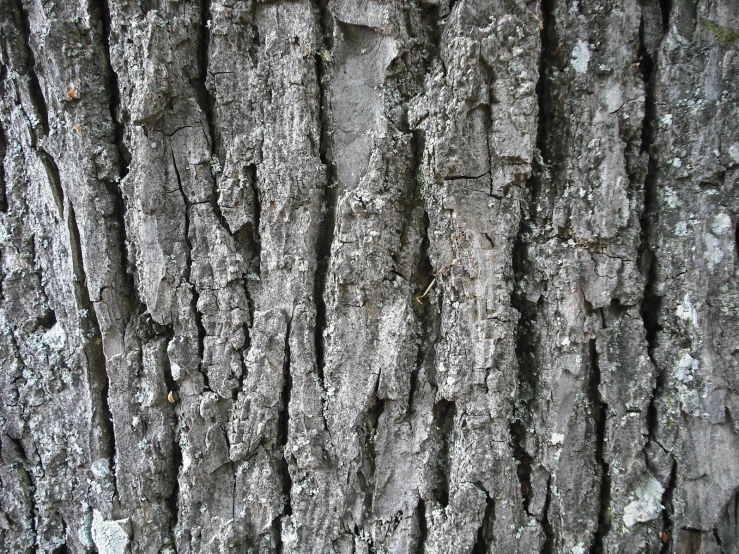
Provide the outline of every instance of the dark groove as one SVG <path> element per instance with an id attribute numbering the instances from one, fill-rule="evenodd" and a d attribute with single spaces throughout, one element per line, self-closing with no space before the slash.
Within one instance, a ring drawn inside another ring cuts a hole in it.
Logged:
<path id="1" fill-rule="evenodd" d="M 39 147 L 35 151 L 46 171 L 49 183 L 51 187 L 51 192 L 57 208 L 60 221 L 64 218 L 64 212 L 65 198 L 63 189 L 61 183 L 59 169 L 53 157 L 47 153 L 44 149 Z"/>
<path id="2" fill-rule="evenodd" d="M 377 453 L 375 443 L 379 421 L 385 409 L 386 401 L 378 396 L 379 376 L 378 376 L 371 402 L 367 415 L 367 420 L 369 427 L 366 437 L 365 446 L 369 469 L 369 473 L 366 477 L 365 486 L 365 500 L 364 502 L 366 513 L 371 513 L 374 499 L 375 480 L 376 468 L 376 457 Z"/>
<path id="3" fill-rule="evenodd" d="M 196 100 L 205 117 L 210 141 L 210 156 L 211 162 L 218 157 L 219 150 L 218 145 L 215 120 L 215 112 L 216 100 L 206 86 L 207 81 L 209 61 L 209 50 L 211 35 L 210 27 L 208 23 L 211 19 L 211 0 L 202 0 L 201 7 L 201 21 L 197 55 L 198 78 L 189 80 L 194 90 Z M 218 203 L 218 176 L 212 173 L 210 202 L 213 210 L 222 227 L 233 237 L 232 233 Z"/>
<path id="4" fill-rule="evenodd" d="M 589 399 L 593 416 L 593 421 L 596 432 L 595 460 L 600 469 L 601 482 L 600 487 L 600 506 L 598 518 L 598 527 L 590 549 L 591 554 L 602 554 L 604 550 L 604 540 L 611 528 L 611 519 L 609 513 L 611 498 L 611 488 L 610 467 L 604 456 L 608 404 L 603 402 L 599 389 L 601 381 L 601 374 L 597 349 L 596 339 L 590 339 L 589 344 L 590 365 L 589 386 Z"/>
<path id="5" fill-rule="evenodd" d="M 322 390 L 324 386 L 325 347 L 323 335 L 327 322 L 327 311 L 325 301 L 325 296 L 331 252 L 334 237 L 338 196 L 338 180 L 337 171 L 334 163 L 331 142 L 329 103 L 325 82 L 329 77 L 324 68 L 320 54 L 316 54 L 316 75 L 319 91 L 320 115 L 320 143 L 319 147 L 320 159 L 326 171 L 326 182 L 322 206 L 325 210 L 317 235 L 317 267 L 314 282 L 314 299 L 316 306 L 315 346 L 316 354 L 316 370 Z M 326 0 L 320 0 L 320 24 L 323 49 L 329 51 L 332 45 L 331 18 Z"/>
<path id="6" fill-rule="evenodd" d="M 118 77 L 112 66 L 110 52 L 111 14 L 108 0 L 97 0 L 99 4 L 99 15 L 102 22 L 102 31 L 103 51 L 105 56 L 107 77 L 106 87 L 108 91 L 110 117 L 114 127 L 114 142 L 119 155 L 118 164 L 119 168 L 119 178 L 122 179 L 128 174 L 131 155 L 124 144 L 125 125 L 122 121 L 120 91 Z"/>
<path id="7" fill-rule="evenodd" d="M 116 445 L 113 418 L 109 402 L 109 395 L 110 383 L 107 372 L 105 359 L 102 347 L 102 336 L 94 307 L 90 299 L 87 287 L 82 252 L 80 235 L 73 206 L 68 202 L 67 207 L 67 225 L 70 238 L 71 258 L 75 279 L 75 291 L 79 305 L 87 311 L 87 318 L 80 318 L 80 325 L 87 341 L 83 346 L 88 363 L 91 399 L 99 398 L 98 402 L 93 399 L 93 434 L 99 429 L 101 433 L 99 447 L 103 456 L 111 461 L 112 484 L 116 488 Z"/>
<path id="8" fill-rule="evenodd" d="M 492 544 L 493 534 L 493 526 L 495 519 L 495 503 L 494 499 L 490 497 L 489 493 L 485 489 L 486 499 L 486 509 L 480 526 L 478 529 L 476 540 L 472 549 L 471 554 L 487 554 L 489 546 Z"/>
<path id="9" fill-rule="evenodd" d="M 191 304 L 198 330 L 198 354 L 201 371 L 204 379 L 204 385 L 206 390 L 210 390 L 208 375 L 202 365 L 202 361 L 204 356 L 204 340 L 206 336 L 206 332 L 202 322 L 202 317 L 197 307 L 199 295 L 195 286 L 191 281 L 192 255 L 193 248 L 189 237 L 190 221 L 190 213 L 192 205 L 184 190 L 174 154 L 172 152 L 172 163 L 176 178 L 179 190 L 185 204 L 185 231 L 184 236 L 187 247 L 186 258 L 186 272 L 185 279 L 191 286 L 192 299 Z"/>
<path id="10" fill-rule="evenodd" d="M 659 319 L 662 306 L 662 297 L 657 294 L 656 284 L 658 280 L 658 261 L 651 240 L 659 220 L 659 206 L 657 176 L 658 168 L 658 159 L 654 143 L 657 124 L 656 84 L 657 52 L 651 53 L 646 47 L 644 10 L 640 27 L 640 67 L 645 89 L 645 113 L 642 125 L 642 136 L 641 151 L 648 156 L 648 167 L 644 182 L 644 203 L 640 221 L 640 241 L 638 252 L 642 272 L 646 277 L 640 313 L 646 333 L 647 353 L 656 372 L 655 382 L 647 410 L 647 447 L 657 434 L 659 422 L 656 402 L 662 396 L 666 380 L 666 373 L 659 366 L 655 357 L 655 352 L 658 345 L 658 335 L 662 328 Z M 671 1 L 663 1 L 659 2 L 662 10 L 663 25 L 667 25 Z"/>
<path id="11" fill-rule="evenodd" d="M 425 550 L 425 545 L 428 535 L 428 528 L 426 518 L 426 502 L 423 498 L 419 498 L 416 512 L 418 517 L 419 533 L 416 551 L 416 554 L 424 554 Z"/>
<path id="12" fill-rule="evenodd" d="M 284 349 L 283 374 L 284 381 L 280 397 L 277 436 L 276 455 L 280 456 L 282 461 L 281 470 L 282 477 L 284 505 L 280 521 L 285 517 L 292 515 L 291 493 L 292 487 L 292 480 L 290 474 L 286 448 L 289 437 L 289 406 L 292 388 L 290 339 L 292 324 L 292 316 L 287 325 Z M 277 552 L 281 554 L 283 550 L 280 528 L 277 528 Z"/>
<path id="13" fill-rule="evenodd" d="M 672 10 L 673 4 L 673 0 L 659 0 L 660 7 L 662 18 L 662 31 L 666 34 L 669 30 L 670 18 Z"/>
<path id="14" fill-rule="evenodd" d="M 421 132 L 417 131 L 412 135 L 413 161 L 411 180 L 414 184 L 413 197 L 409 207 L 408 219 L 416 223 L 420 218 L 415 215 L 415 211 L 422 212 L 422 239 L 420 247 L 420 252 L 412 284 L 417 296 L 423 293 L 434 273 L 429 254 L 430 245 L 429 230 L 430 223 L 421 190 L 423 183 L 421 171 L 423 153 L 425 145 Z M 411 371 L 407 413 L 411 413 L 415 396 L 418 386 L 419 373 L 428 360 L 433 360 L 433 343 L 431 336 L 438 324 L 438 315 L 437 306 L 432 303 L 432 296 L 427 295 L 422 304 L 414 299 L 410 300 L 416 315 L 416 320 L 419 327 L 417 337 L 418 347 L 415 365 Z M 407 229 L 404 228 L 402 244 L 405 248 L 407 239 Z"/>
<path id="15" fill-rule="evenodd" d="M 551 475 L 547 481 L 547 489 L 541 524 L 544 531 L 545 539 L 541 549 L 540 554 L 552 554 L 554 547 L 554 539 L 555 539 L 553 527 L 549 519 L 549 511 L 551 504 Z"/>
<path id="16" fill-rule="evenodd" d="M 450 488 L 450 475 L 452 462 L 454 439 L 454 422 L 456 415 L 456 403 L 441 398 L 433 407 L 433 426 L 439 434 L 440 444 L 440 450 L 438 454 L 438 483 L 435 491 L 437 500 L 442 507 L 446 508 L 449 502 Z"/>
<path id="17" fill-rule="evenodd" d="M 8 0 L 14 4 L 16 15 L 20 20 L 18 28 L 21 32 L 23 39 L 23 45 L 26 55 L 26 67 L 23 75 L 26 79 L 30 98 L 37 116 L 38 116 L 42 126 L 44 136 L 48 136 L 49 132 L 49 125 L 48 108 L 36 71 L 36 64 L 34 54 L 30 42 L 31 33 L 29 15 L 23 4 L 22 0 Z"/>
<path id="18" fill-rule="evenodd" d="M 538 113 L 537 146 L 545 165 L 552 163 L 554 156 L 550 148 L 549 135 L 554 126 L 554 107 L 552 87 L 547 75 L 547 69 L 556 67 L 555 61 L 557 49 L 557 39 L 555 29 L 555 23 L 553 15 L 553 0 L 541 0 L 541 15 L 544 28 L 540 31 L 541 43 L 541 50 L 539 64 L 539 75 L 536 90 L 538 102 Z M 532 217 L 537 213 L 532 211 Z"/>
<path id="19" fill-rule="evenodd" d="M 260 229 L 261 215 L 261 193 L 259 189 L 257 167 L 255 164 L 249 164 L 246 168 L 246 175 L 250 185 L 253 194 L 254 218 L 251 231 L 251 241 L 254 246 L 254 255 L 257 262 L 256 271 L 257 276 L 261 274 L 261 233 Z M 251 316 L 253 320 L 253 305 L 251 311 Z"/>
<path id="20" fill-rule="evenodd" d="M 30 506 L 30 524 L 32 535 L 34 539 L 34 552 L 38 552 L 38 531 L 36 523 L 36 518 L 39 512 L 35 496 L 37 489 L 36 481 L 30 469 L 33 464 L 30 459 L 21 440 L 15 439 L 5 434 L 0 434 L 0 461 L 7 463 L 4 459 L 4 451 L 6 447 L 3 443 L 4 440 L 9 442 L 16 448 L 21 459 L 18 463 L 19 476 L 25 483 L 29 490 L 28 498 Z M 13 348 L 15 352 L 15 357 L 18 362 L 22 363 L 17 343 L 12 338 Z M 21 408 L 23 415 L 24 425 L 27 425 L 23 408 Z"/>
<path id="21" fill-rule="evenodd" d="M 121 119 L 122 115 L 118 76 L 112 67 L 110 51 L 111 16 L 108 0 L 92 0 L 98 3 L 92 10 L 102 23 L 102 43 L 106 66 L 106 75 L 105 84 L 108 95 L 108 106 L 114 130 L 113 139 L 118 155 L 118 178 L 116 182 L 105 182 L 107 189 L 114 201 L 115 207 L 113 213 L 114 222 L 117 232 L 117 240 L 120 251 L 122 299 L 126 305 L 126 312 L 122 324 L 124 328 L 132 313 L 136 312 L 141 303 L 138 297 L 132 273 L 129 268 L 133 270 L 133 260 L 128 259 L 126 249 L 125 212 L 126 206 L 119 183 L 128 174 L 131 155 L 124 143 L 125 131 L 125 125 Z"/>
<path id="22" fill-rule="evenodd" d="M 516 391 L 513 416 L 509 425 L 512 452 L 516 465 L 524 510 L 528 513 L 531 490 L 531 475 L 534 459 L 526 449 L 527 431 L 533 414 L 535 398 L 539 383 L 540 369 L 535 357 L 537 346 L 536 336 L 537 304 L 528 299 L 525 292 L 528 279 L 532 278 L 534 271 L 528 255 L 529 234 L 532 224 L 536 219 L 536 200 L 542 187 L 542 169 L 536 161 L 532 166 L 532 173 L 526 183 L 528 206 L 522 202 L 518 231 L 512 250 L 512 260 L 514 284 L 511 294 L 511 306 L 518 311 L 519 316 L 515 329 L 515 348 L 517 364 Z M 551 8 L 548 1 L 543 1 L 541 7 L 545 29 L 540 30 L 541 49 L 539 60 L 539 73 L 536 89 L 538 104 L 538 120 L 536 146 L 540 154 L 546 146 L 546 98 L 548 94 L 546 74 L 546 66 L 550 45 L 547 39 L 552 26 Z"/>
<path id="23" fill-rule="evenodd" d="M 0 122 L 0 212 L 8 212 L 8 205 L 6 189 L 5 158 L 7 150 L 7 141 L 4 129 Z"/>
<path id="24" fill-rule="evenodd" d="M 660 550 L 660 554 L 668 554 L 673 551 L 674 533 L 674 523 L 672 517 L 674 512 L 673 497 L 677 479 L 677 462 L 673 457 L 673 462 L 670 476 L 670 480 L 667 487 L 663 493 L 661 503 L 663 507 L 662 512 L 662 546 Z"/>
<path id="25" fill-rule="evenodd" d="M 174 543 L 176 529 L 179 519 L 180 492 L 179 481 L 179 472 L 183 462 L 182 450 L 179 442 L 180 424 L 176 407 L 173 409 L 174 419 L 172 447 L 171 467 L 174 468 L 172 489 L 165 501 L 166 506 L 170 513 L 170 520 L 169 529 Z M 164 376 L 168 391 L 179 392 L 179 385 L 174 379 L 172 375 L 168 356 L 164 356 L 165 367 Z M 170 326 L 167 330 L 168 339 L 172 340 L 172 331 Z"/>

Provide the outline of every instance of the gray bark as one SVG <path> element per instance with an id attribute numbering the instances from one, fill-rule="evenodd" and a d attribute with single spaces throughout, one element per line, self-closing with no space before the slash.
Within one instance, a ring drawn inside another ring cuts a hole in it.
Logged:
<path id="1" fill-rule="evenodd" d="M 201 0 L 3 0 L 0 4 L 0 399 L 0 552 L 143 553 L 637 553 L 739 553 L 739 188 L 739 11 L 735 0 L 662 1 L 402 0 Z"/>

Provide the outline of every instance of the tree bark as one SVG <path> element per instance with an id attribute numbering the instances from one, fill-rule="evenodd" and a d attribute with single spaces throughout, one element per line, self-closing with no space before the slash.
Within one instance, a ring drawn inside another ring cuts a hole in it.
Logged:
<path id="1" fill-rule="evenodd" d="M 279 553 L 738 553 L 739 488 L 739 11 L 735 0 L 543 1 L 521 0 L 273 0 L 3 0 L 0 4 L 0 293 L 0 552 L 112 553 Z"/>

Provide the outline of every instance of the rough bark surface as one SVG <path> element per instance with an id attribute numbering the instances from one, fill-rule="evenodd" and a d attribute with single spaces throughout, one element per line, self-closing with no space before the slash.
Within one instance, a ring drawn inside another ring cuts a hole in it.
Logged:
<path id="1" fill-rule="evenodd" d="M 0 16 L 0 553 L 278 553 L 626 553 L 735 554 L 739 552 L 739 12 L 736 0 L 541 0 L 323 0 L 1 0 Z"/>

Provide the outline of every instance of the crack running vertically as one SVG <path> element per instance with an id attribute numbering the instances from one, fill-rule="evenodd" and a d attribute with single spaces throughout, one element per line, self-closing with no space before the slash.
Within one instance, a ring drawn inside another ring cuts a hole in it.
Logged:
<path id="1" fill-rule="evenodd" d="M 102 346 L 102 336 L 94 307 L 87 288 L 80 235 L 76 220 L 74 209 L 71 202 L 67 201 L 67 223 L 70 242 L 72 267 L 75 277 L 75 291 L 79 305 L 86 311 L 87 316 L 80 319 L 80 325 L 87 340 L 83 347 L 88 362 L 91 399 L 97 397 L 97 401 L 93 400 L 93 434 L 100 433 L 99 442 L 100 457 L 116 461 L 116 443 L 113 417 L 109 402 L 109 393 L 110 383 L 106 368 L 106 364 Z M 113 488 L 117 491 L 117 466 L 114 462 L 111 466 Z"/>
<path id="2" fill-rule="evenodd" d="M 447 507 L 449 503 L 450 487 L 450 478 L 453 456 L 453 450 L 455 437 L 454 422 L 457 410 L 456 403 L 442 398 L 433 405 L 433 418 L 432 429 L 436 429 L 439 435 L 438 472 L 437 482 L 435 488 L 435 493 L 436 499 L 443 508 Z"/>
<path id="3" fill-rule="evenodd" d="M 599 467 L 601 480 L 599 489 L 600 503 L 597 530 L 589 551 L 593 554 L 602 554 L 604 550 L 604 540 L 611 527 L 611 519 L 609 513 L 611 498 L 611 489 L 610 466 L 606 461 L 604 453 L 607 429 L 608 404 L 603 401 L 599 388 L 601 381 L 601 373 L 596 339 L 590 339 L 589 344 L 590 369 L 589 382 L 589 400 L 593 417 L 593 422 L 596 433 L 595 460 Z"/>
<path id="4" fill-rule="evenodd" d="M 416 554 L 424 554 L 425 550 L 425 545 L 428 535 L 428 527 L 426 519 L 426 502 L 423 498 L 419 498 L 418 504 L 416 509 L 416 513 L 418 518 L 418 540 L 416 550 Z"/>
<path id="5" fill-rule="evenodd" d="M 644 193 L 643 210 L 640 220 L 641 231 L 638 251 L 642 272 L 646 277 L 640 312 L 646 334 L 647 350 L 648 356 L 656 372 L 655 382 L 647 410 L 647 441 L 645 445 L 646 460 L 649 464 L 649 445 L 653 442 L 658 431 L 659 420 L 656 401 L 662 396 L 666 381 L 666 373 L 659 365 L 655 357 L 655 352 L 658 345 L 658 335 L 662 328 L 658 317 L 662 307 L 662 297 L 658 295 L 656 285 L 658 278 L 658 261 L 651 240 L 659 219 L 657 180 L 658 160 L 654 143 L 657 124 L 656 84 L 656 72 L 658 61 L 658 51 L 650 52 L 647 47 L 645 13 L 643 9 L 640 27 L 640 50 L 642 54 L 640 65 L 645 91 L 645 111 L 642 126 L 641 153 L 648 155 L 648 167 L 644 182 Z M 669 20 L 670 0 L 660 0 L 663 34 L 668 29 Z"/>
<path id="6" fill-rule="evenodd" d="M 516 464 L 524 510 L 528 513 L 531 494 L 531 478 L 533 458 L 526 449 L 527 433 L 532 416 L 534 402 L 539 384 L 539 368 L 535 356 L 536 350 L 536 325 L 538 304 L 529 300 L 526 294 L 527 280 L 535 273 L 528 255 L 531 227 L 536 218 L 536 200 L 542 185 L 544 166 L 542 152 L 545 147 L 546 102 L 549 92 L 545 66 L 551 50 L 550 36 L 553 26 L 550 1 L 544 0 L 541 5 L 543 26 L 540 30 L 540 51 L 537 83 L 535 88 L 537 96 L 538 114 L 536 149 L 531 175 L 526 183 L 528 205 L 522 202 L 520 208 L 519 228 L 512 250 L 512 265 L 514 277 L 514 284 L 511 294 L 511 306 L 520 313 L 515 328 L 515 348 L 517 364 L 516 395 L 514 402 L 514 413 L 509 426 L 512 453 Z M 543 303 L 543 294 L 538 300 Z"/>
<path id="7" fill-rule="evenodd" d="M 284 348 L 283 373 L 283 385 L 280 397 L 278 419 L 276 453 L 281 459 L 281 472 L 284 504 L 282 510 L 281 516 L 276 519 L 280 521 L 292 515 L 291 493 L 292 489 L 292 480 L 289 470 L 289 464 L 287 456 L 288 451 L 287 447 L 289 438 L 289 407 L 292 391 L 291 358 L 290 340 L 292 329 L 292 314 L 287 323 Z M 284 546 L 281 537 L 281 529 L 279 525 L 274 531 L 277 544 L 276 548 L 277 554 L 282 554 Z"/>
<path id="8" fill-rule="evenodd" d="M 316 307 L 315 341 L 316 361 L 316 370 L 321 389 L 325 391 L 324 378 L 325 354 L 324 333 L 327 323 L 327 311 L 325 299 L 331 252 L 334 238 L 338 197 L 338 180 L 337 171 L 334 163 L 331 142 L 329 97 L 326 90 L 329 77 L 324 67 L 320 53 L 315 53 L 316 75 L 319 92 L 320 126 L 320 138 L 319 151 L 321 163 L 325 168 L 325 190 L 322 205 L 323 217 L 318 231 L 316 248 L 317 256 L 317 267 L 314 282 L 314 299 Z M 331 17 L 326 0 L 321 0 L 319 7 L 319 22 L 322 40 L 322 47 L 329 52 L 332 46 Z"/>
<path id="9" fill-rule="evenodd" d="M 674 527 L 673 515 L 674 511 L 673 497 L 676 486 L 677 478 L 677 462 L 673 457 L 673 463 L 671 468 L 670 479 L 668 485 L 664 491 L 661 500 L 662 510 L 661 514 L 662 520 L 662 533 L 661 531 L 662 546 L 660 550 L 660 554 L 668 554 L 673 551 Z"/>
<path id="10" fill-rule="evenodd" d="M 22 42 L 26 57 L 25 62 L 25 73 L 22 74 L 26 79 L 30 100 L 32 104 L 41 124 L 44 136 L 48 136 L 49 132 L 49 123 L 48 108 L 40 83 L 36 69 L 35 57 L 31 45 L 30 39 L 32 35 L 30 24 L 29 14 L 23 4 L 22 0 L 10 0 L 14 5 L 16 16 L 19 19 L 17 27 L 22 34 L 23 42 Z M 35 142 L 34 147 L 37 146 L 38 137 L 34 136 Z"/>
<path id="11" fill-rule="evenodd" d="M 186 264 L 185 279 L 190 287 L 191 297 L 191 304 L 198 332 L 198 355 L 201 375 L 203 375 L 205 390 L 211 391 L 207 372 L 203 366 L 204 352 L 204 344 L 206 335 L 206 331 L 202 322 L 202 317 L 198 309 L 199 292 L 191 281 L 192 259 L 192 255 L 193 249 L 189 234 L 190 226 L 190 213 L 192 209 L 192 205 L 184 190 L 182 183 L 180 174 L 176 164 L 174 153 L 172 151 L 171 155 L 173 168 L 177 182 L 185 207 L 184 224 L 185 222 L 184 237 L 187 248 L 186 255 Z"/>
<path id="12" fill-rule="evenodd" d="M 485 493 L 486 499 L 486 508 L 480 526 L 479 526 L 475 542 L 472 549 L 471 554 L 487 554 L 493 538 L 493 530 L 495 519 L 495 500 L 490 496 L 489 492 L 480 485 L 476 485 L 478 489 Z"/>
<path id="13" fill-rule="evenodd" d="M 197 63 L 198 77 L 189 80 L 195 94 L 195 98 L 206 120 L 210 153 L 211 168 L 221 165 L 216 129 L 216 101 L 207 86 L 212 19 L 211 8 L 211 0 L 202 0 L 201 9 L 200 33 L 197 51 Z M 210 203 L 218 221 L 230 236 L 234 236 L 227 221 L 223 215 L 218 202 L 218 174 L 212 172 L 211 181 Z"/>
<path id="14" fill-rule="evenodd" d="M 361 471 L 358 476 L 365 493 L 364 503 L 366 514 L 372 513 L 374 501 L 376 481 L 375 482 L 377 449 L 375 443 L 380 419 L 385 409 L 387 399 L 379 398 L 379 388 L 380 376 L 378 374 L 367 415 L 367 423 L 369 428 L 366 435 L 365 446 L 368 463 L 368 474 L 364 480 Z"/>
<path id="15" fill-rule="evenodd" d="M 0 122 L 0 212 L 8 212 L 8 203 L 6 189 L 5 159 L 7 148 L 7 141 L 4 128 Z"/>

